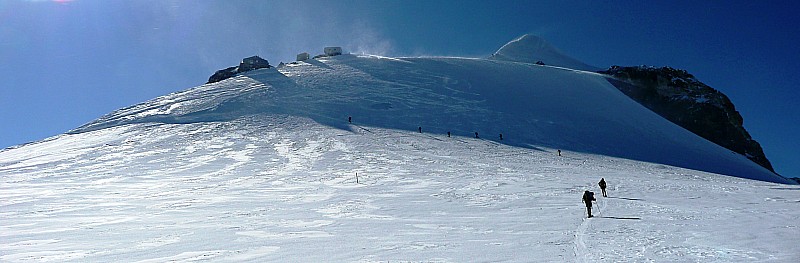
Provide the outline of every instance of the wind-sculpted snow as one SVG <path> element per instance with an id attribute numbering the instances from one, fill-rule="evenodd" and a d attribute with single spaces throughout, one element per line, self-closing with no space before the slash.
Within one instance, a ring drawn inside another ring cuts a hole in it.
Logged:
<path id="1" fill-rule="evenodd" d="M 284 114 L 255 114 L 226 121 L 207 121 L 183 124 L 135 123 L 70 134 L 0 152 L 0 262 L 168 262 L 172 261 L 251 262 L 494 262 L 796 262 L 800 237 L 800 188 L 592 154 L 564 151 L 559 157 L 552 148 L 516 147 L 482 139 L 351 124 L 343 128 L 323 125 L 311 118 Z M 598 190 L 596 183 L 602 176 L 609 184 L 609 198 L 598 197 L 593 219 L 587 219 L 580 199 L 584 190 Z"/>
<path id="2" fill-rule="evenodd" d="M 278 69 L 259 69 L 230 79 L 161 97 L 132 107 L 119 110 L 71 132 L 78 133 L 133 123 L 192 123 L 234 120 L 241 117 L 262 114 L 283 114 L 310 118 L 321 124 L 348 130 L 347 119 L 350 115 L 359 125 L 416 131 L 420 126 L 425 133 L 444 134 L 448 131 L 455 135 L 473 137 L 476 131 L 480 137 L 510 145 L 531 148 L 546 147 L 626 158 L 754 179 L 785 183 L 791 182 L 764 169 L 746 159 L 695 135 L 671 123 L 638 104 L 614 88 L 603 76 L 593 73 L 554 67 L 494 60 L 453 58 L 391 58 L 345 55 L 287 65 Z M 505 139 L 499 141 L 500 133 Z"/>

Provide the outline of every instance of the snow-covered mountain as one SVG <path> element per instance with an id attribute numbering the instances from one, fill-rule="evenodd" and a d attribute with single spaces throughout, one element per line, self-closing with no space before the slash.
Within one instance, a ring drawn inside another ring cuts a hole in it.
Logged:
<path id="1" fill-rule="evenodd" d="M 493 60 L 452 58 L 389 58 L 347 55 L 291 64 L 279 69 L 259 69 L 213 85 L 206 85 L 162 97 L 113 112 L 74 130 L 72 134 L 135 123 L 187 123 L 231 120 L 256 114 L 282 114 L 310 118 L 321 124 L 348 130 L 347 117 L 354 117 L 359 125 L 416 131 L 420 126 L 425 133 L 444 134 L 448 131 L 460 136 L 474 137 L 476 131 L 481 138 L 515 146 L 531 148 L 544 147 L 611 156 L 664 164 L 746 178 L 785 183 L 789 181 L 755 165 L 743 158 L 671 123 L 627 97 L 607 81 L 604 75 L 561 67 Z M 527 50 L 517 46 L 522 40 L 516 39 L 498 52 L 508 48 Z M 560 60 L 554 55 L 541 55 L 553 58 L 554 64 L 571 59 L 559 54 Z M 499 134 L 504 134 L 504 141 L 499 140 Z M 541 42 L 531 42 L 538 47 Z"/>
<path id="2" fill-rule="evenodd" d="M 536 65 L 508 50 L 556 50 L 523 44 L 538 42 L 521 38 L 506 45 L 493 59 L 443 58 L 400 58 L 342 55 L 260 69 L 120 109 L 65 134 L 0 152 L 0 204 L 3 220 L 0 243 L 0 261 L 116 261 L 157 262 L 179 260 L 340 262 L 421 261 L 446 262 L 499 261 L 792 261 L 797 259 L 800 189 L 781 177 L 658 116 L 623 94 L 600 74 L 587 71 L 565 55 L 551 51 L 545 65 Z M 586 220 L 580 197 L 584 190 L 594 190 L 601 176 L 610 183 L 610 198 L 597 197 L 596 218 Z"/>

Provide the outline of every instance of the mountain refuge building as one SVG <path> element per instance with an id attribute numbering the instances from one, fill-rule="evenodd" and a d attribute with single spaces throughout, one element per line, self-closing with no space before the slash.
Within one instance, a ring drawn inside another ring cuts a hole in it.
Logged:
<path id="1" fill-rule="evenodd" d="M 310 57 L 308 53 L 304 52 L 299 54 L 298 54 L 296 58 L 296 61 L 304 61 L 309 59 Z"/>
<path id="2" fill-rule="evenodd" d="M 325 55 L 330 56 L 342 55 L 342 48 L 340 47 L 325 47 L 324 50 Z"/>
<path id="3" fill-rule="evenodd" d="M 265 68 L 269 68 L 270 66 L 267 60 L 263 59 L 258 56 L 253 56 L 245 58 L 241 61 L 241 62 L 238 68 L 239 73 L 256 69 Z"/>

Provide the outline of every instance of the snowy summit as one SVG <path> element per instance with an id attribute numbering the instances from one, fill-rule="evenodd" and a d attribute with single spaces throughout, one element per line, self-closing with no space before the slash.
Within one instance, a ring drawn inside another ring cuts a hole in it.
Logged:
<path id="1" fill-rule="evenodd" d="M 507 43 L 492 55 L 490 59 L 520 62 L 527 63 L 536 63 L 574 69 L 589 71 L 596 71 L 600 69 L 586 64 L 565 54 L 561 51 L 542 38 L 534 35 L 526 34 Z"/>
<path id="2" fill-rule="evenodd" d="M 439 58 L 395 58 L 347 55 L 328 56 L 236 73 L 228 78 L 119 109 L 65 134 L 0 151 L 0 204 L 3 222 L 0 241 L 0 262 L 50 261 L 147 262 L 208 260 L 231 262 L 370 262 L 423 261 L 427 262 L 644 261 L 794 262 L 800 255 L 794 246 L 800 241 L 800 187 L 741 156 L 671 123 L 629 98 L 609 83 L 607 75 L 591 72 L 591 67 L 565 56 L 541 39 L 526 35 L 502 47 L 491 59 Z M 588 218 L 581 197 L 586 190 L 599 193 L 598 180 L 607 182 L 608 198 L 597 194 L 592 218 Z"/>

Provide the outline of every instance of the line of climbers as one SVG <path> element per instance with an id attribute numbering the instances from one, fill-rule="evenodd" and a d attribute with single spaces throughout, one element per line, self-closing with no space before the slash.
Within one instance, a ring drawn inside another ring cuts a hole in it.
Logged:
<path id="1" fill-rule="evenodd" d="M 474 138 L 480 138 L 478 132 L 475 132 L 474 134 Z M 352 123 L 352 116 L 348 116 L 348 123 Z M 504 139 L 503 135 L 501 132 L 499 135 L 499 139 L 502 140 Z M 421 133 L 422 133 L 422 128 L 420 125 L 418 128 L 418 132 Z M 447 131 L 447 136 L 450 137 L 451 137 L 451 132 L 449 131 Z M 559 151 L 559 157 L 560 155 L 560 149 Z"/>
<path id="2" fill-rule="evenodd" d="M 592 208 L 592 202 L 597 200 L 594 196 L 594 192 L 586 190 L 583 195 L 582 199 L 587 209 L 587 213 L 589 218 L 593 217 L 591 212 Z M 603 177 L 598 184 L 601 189 L 603 197 L 607 197 L 606 188 L 606 183 Z M 352 116 L 348 116 L 348 123 L 352 123 Z M 558 156 L 562 156 L 561 150 L 558 148 L 557 153 Z M 451 132 L 447 130 L 447 138 L 451 137 Z M 474 133 L 475 138 L 479 138 L 479 132 Z M 422 128 L 420 125 L 417 132 L 422 133 Z M 503 140 L 503 135 L 502 132 L 499 136 L 500 140 Z"/>
<path id="3" fill-rule="evenodd" d="M 352 124 L 352 116 L 348 116 L 348 123 Z M 474 138 L 480 138 L 478 132 L 474 132 Z M 501 132 L 499 135 L 499 139 L 502 140 L 504 139 L 503 135 Z M 422 133 L 422 128 L 420 125 L 418 128 L 418 132 L 421 133 Z M 447 131 L 447 137 L 450 138 L 451 136 L 451 132 L 449 131 Z M 562 156 L 560 148 L 557 152 L 558 156 Z"/>

